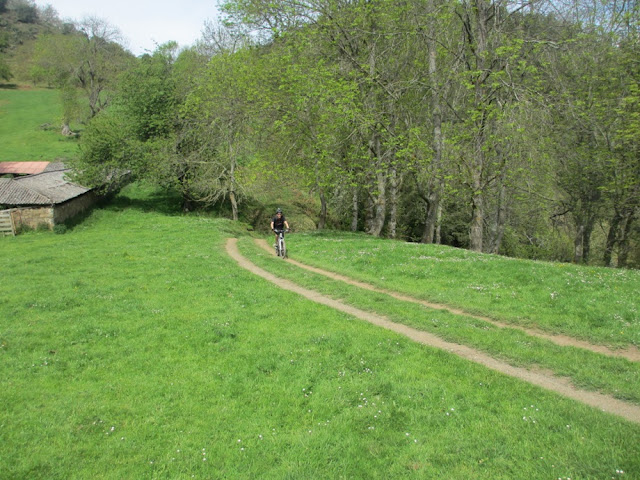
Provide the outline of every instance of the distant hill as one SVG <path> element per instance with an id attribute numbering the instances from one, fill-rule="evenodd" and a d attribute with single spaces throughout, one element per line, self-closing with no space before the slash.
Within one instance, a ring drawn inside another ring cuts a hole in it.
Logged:
<path id="1" fill-rule="evenodd" d="M 41 33 L 56 31 L 62 31 L 65 27 L 65 23 L 61 20 L 53 7 L 49 6 L 41 8 L 29 0 L 0 0 L 0 82 L 28 83 L 30 79 L 30 68 L 34 42 Z"/>

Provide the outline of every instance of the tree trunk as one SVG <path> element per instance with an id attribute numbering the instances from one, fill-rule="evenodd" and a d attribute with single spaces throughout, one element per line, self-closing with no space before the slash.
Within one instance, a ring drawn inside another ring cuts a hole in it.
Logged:
<path id="1" fill-rule="evenodd" d="M 183 193 L 182 200 L 182 210 L 185 214 L 193 210 L 194 206 L 194 202 L 193 201 L 187 193 Z"/>
<path id="2" fill-rule="evenodd" d="M 475 121 L 475 138 L 473 156 L 471 164 L 472 214 L 470 229 L 470 249 L 479 252 L 483 250 L 484 205 L 483 178 L 485 167 L 485 150 L 486 144 L 485 131 L 487 119 L 486 87 L 487 67 L 488 32 L 492 5 L 488 0 L 473 0 L 473 6 L 475 17 L 475 49 L 474 56 L 476 73 L 474 73 L 474 107 L 477 117 Z"/>
<path id="3" fill-rule="evenodd" d="M 433 243 L 436 235 L 436 227 L 438 211 L 440 207 L 440 200 L 438 192 L 433 189 L 428 195 L 428 201 L 426 202 L 427 210 L 425 224 L 421 241 L 421 243 L 426 243 L 430 244 Z"/>
<path id="4" fill-rule="evenodd" d="M 370 232 L 372 227 L 374 214 L 374 200 L 370 191 L 366 196 L 365 215 L 365 232 Z"/>
<path id="5" fill-rule="evenodd" d="M 442 202 L 438 203 L 436 218 L 436 230 L 435 243 L 437 244 L 441 244 L 441 230 L 442 208 Z"/>
<path id="6" fill-rule="evenodd" d="M 69 124 L 66 122 L 64 122 L 62 126 L 61 134 L 64 136 L 73 136 L 74 134 L 70 128 Z"/>
<path id="7" fill-rule="evenodd" d="M 584 229 L 583 252 L 582 261 L 584 264 L 588 264 L 590 257 L 591 238 L 593 230 L 595 223 L 595 216 L 588 220 L 586 224 Z"/>
<path id="8" fill-rule="evenodd" d="M 325 229 L 326 225 L 327 215 L 327 203 L 325 195 L 323 189 L 320 189 L 319 196 L 321 204 L 321 208 L 320 213 L 317 229 L 321 230 Z"/>
<path id="9" fill-rule="evenodd" d="M 619 243 L 619 252 L 617 266 L 619 268 L 623 268 L 627 266 L 628 258 L 631 249 L 630 242 L 630 238 L 633 225 L 636 219 L 635 211 L 632 209 L 626 220 Z"/>
<path id="10" fill-rule="evenodd" d="M 370 143 L 370 149 L 374 162 L 377 167 L 375 175 L 376 187 L 375 196 L 370 191 L 369 195 L 372 201 L 371 217 L 369 226 L 368 233 L 374 236 L 380 236 L 384 225 L 386 210 L 386 176 L 382 166 L 381 142 L 378 134 L 376 132 Z"/>
<path id="11" fill-rule="evenodd" d="M 481 182 L 479 178 L 479 171 L 474 176 L 472 198 L 472 217 L 470 227 L 470 249 L 473 251 L 482 252 L 483 246 L 483 233 L 484 211 L 484 199 L 481 190 Z"/>
<path id="12" fill-rule="evenodd" d="M 610 223 L 604 252 L 603 257 L 603 261 L 605 266 L 609 267 L 613 266 L 612 262 L 613 250 L 615 246 L 618 241 L 618 233 L 622 219 L 622 214 L 618 211 L 616 211 L 614 216 Z"/>
<path id="13" fill-rule="evenodd" d="M 353 188 L 352 203 L 352 208 L 351 231 L 356 233 L 358 226 L 358 216 L 359 212 L 358 197 L 358 188 L 354 186 Z"/>
<path id="14" fill-rule="evenodd" d="M 391 174 L 390 185 L 390 198 L 389 221 L 388 220 L 389 237 L 395 239 L 397 235 L 397 207 L 398 187 L 399 183 L 396 166 L 391 169 L 390 176 Z"/>
<path id="15" fill-rule="evenodd" d="M 230 184 L 229 197 L 232 209 L 232 218 L 235 222 L 238 220 L 238 207 L 235 190 L 236 190 L 235 167 L 235 162 L 232 158 L 230 172 Z"/>
<path id="16" fill-rule="evenodd" d="M 498 254 L 500 249 L 501 243 L 503 238 L 507 214 L 506 211 L 506 188 L 504 184 L 504 171 L 501 176 L 499 189 L 498 200 L 494 222 L 491 229 L 491 240 L 489 252 L 494 254 Z"/>
<path id="17" fill-rule="evenodd" d="M 582 263 L 583 259 L 584 239 L 584 232 L 585 228 L 584 225 L 578 225 L 577 230 L 574 242 L 574 258 L 573 263 L 577 264 Z"/>
<path id="18" fill-rule="evenodd" d="M 435 175 L 438 179 L 432 183 L 432 188 L 428 195 L 427 209 L 424 233 L 423 231 L 422 243 L 433 243 L 436 236 L 436 225 L 438 222 L 438 213 L 441 208 L 441 194 L 443 187 L 439 171 L 442 161 L 443 140 L 442 131 L 442 116 L 440 102 L 440 87 L 437 80 L 437 46 L 434 38 L 430 35 L 427 40 L 428 54 L 428 69 L 431 87 L 432 91 L 431 96 L 431 113 L 433 125 L 432 137 L 434 153 L 432 165 Z"/>
<path id="19" fill-rule="evenodd" d="M 373 207 L 372 211 L 373 215 L 368 233 L 374 236 L 380 236 L 384 225 L 386 209 L 386 180 L 383 172 L 378 172 L 376 177 L 377 179 L 377 196 L 371 200 L 373 200 Z"/>

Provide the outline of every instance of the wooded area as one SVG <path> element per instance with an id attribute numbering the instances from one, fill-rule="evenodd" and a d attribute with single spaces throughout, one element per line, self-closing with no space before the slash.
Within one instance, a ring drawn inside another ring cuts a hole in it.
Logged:
<path id="1" fill-rule="evenodd" d="M 100 182 L 115 169 L 127 168 L 138 176 L 181 191 L 185 210 L 227 201 L 236 220 L 256 175 L 293 177 L 319 200 L 318 228 L 334 227 L 394 238 L 439 243 L 504 255 L 625 267 L 640 267 L 640 10 L 636 0 L 595 1 L 379 0 L 239 0 L 223 2 L 224 22 L 208 25 L 199 44 L 179 52 L 174 43 L 161 46 L 152 54 L 135 58 L 117 46 L 113 33 L 103 23 L 61 27 L 37 38 L 31 73 L 62 88 L 69 115 L 79 115 L 78 87 L 84 88 L 88 104 L 81 156 L 75 165 L 87 181 Z"/>

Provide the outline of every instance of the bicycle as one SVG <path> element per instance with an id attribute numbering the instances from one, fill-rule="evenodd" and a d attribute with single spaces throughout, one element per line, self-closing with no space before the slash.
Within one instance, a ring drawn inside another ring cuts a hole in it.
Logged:
<path id="1" fill-rule="evenodd" d="M 275 249 L 276 251 L 276 255 L 284 259 L 287 258 L 287 251 L 285 241 L 284 239 L 285 233 L 289 231 L 288 229 L 286 230 L 274 229 L 274 231 L 277 235 L 277 241 Z"/>

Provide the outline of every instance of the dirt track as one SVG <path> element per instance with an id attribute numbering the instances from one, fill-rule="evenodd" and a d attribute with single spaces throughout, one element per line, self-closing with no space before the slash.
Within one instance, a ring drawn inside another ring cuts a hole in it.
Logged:
<path id="1" fill-rule="evenodd" d="M 386 290 L 331 272 L 303 264 L 294 260 L 288 259 L 289 262 L 301 268 L 368 290 L 388 295 L 399 300 L 419 304 L 433 309 L 449 311 L 451 313 L 485 321 L 501 328 L 513 328 L 524 332 L 529 335 L 545 339 L 561 346 L 570 346 L 580 348 L 609 356 L 625 358 L 631 361 L 640 362 L 640 350 L 634 346 L 626 349 L 612 350 L 602 345 L 596 345 L 564 335 L 550 334 L 537 330 L 511 324 L 502 323 L 487 317 L 475 315 L 462 310 L 439 304 L 429 302 Z M 271 253 L 272 249 L 265 240 L 255 240 L 260 247 Z"/>
<path id="2" fill-rule="evenodd" d="M 393 322 L 382 316 L 361 310 L 298 285 L 285 279 L 280 278 L 258 267 L 242 256 L 237 248 L 237 239 L 228 239 L 226 246 L 227 252 L 242 267 L 282 288 L 299 294 L 310 300 L 349 314 L 355 317 L 381 327 L 394 331 L 422 344 L 441 349 L 499 372 L 528 382 L 612 414 L 617 415 L 635 423 L 640 423 L 640 406 L 624 402 L 607 395 L 578 389 L 565 380 L 544 373 L 530 371 L 523 368 L 515 367 L 493 358 L 482 352 L 466 346 L 448 342 L 432 334 Z M 365 288 L 378 290 L 374 287 L 339 276 L 333 277 Z M 395 296 L 399 299 L 416 302 L 417 300 L 402 296 Z M 328 274 L 328 272 L 313 268 L 314 272 Z M 312 268 L 295 262 L 299 267 Z M 441 305 L 432 308 L 446 308 Z M 464 313 L 450 310 L 455 313 Z"/>

